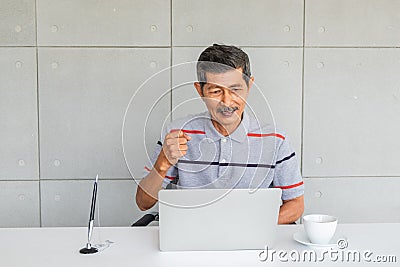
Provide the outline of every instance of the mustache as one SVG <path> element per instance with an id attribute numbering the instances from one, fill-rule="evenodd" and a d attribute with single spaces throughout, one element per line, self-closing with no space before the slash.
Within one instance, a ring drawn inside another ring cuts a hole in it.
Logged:
<path id="1" fill-rule="evenodd" d="M 236 107 L 228 107 L 227 106 L 223 107 L 217 108 L 217 112 L 223 113 L 224 112 L 228 112 L 232 113 L 240 108 Z"/>

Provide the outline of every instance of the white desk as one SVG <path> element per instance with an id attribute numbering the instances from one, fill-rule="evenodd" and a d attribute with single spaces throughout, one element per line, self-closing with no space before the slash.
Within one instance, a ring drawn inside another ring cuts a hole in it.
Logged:
<path id="1" fill-rule="evenodd" d="M 171 266 L 175 267 L 182 266 L 261 266 L 292 265 L 311 266 L 316 264 L 307 262 L 294 263 L 290 260 L 285 263 L 278 260 L 261 262 L 258 254 L 263 250 L 204 252 L 160 252 L 158 248 L 158 227 L 146 227 L 132 228 L 126 227 L 122 228 L 95 228 L 93 238 L 96 244 L 100 236 L 102 242 L 107 239 L 116 242 L 111 247 L 99 253 L 91 255 L 83 255 L 78 252 L 86 243 L 87 228 L 40 228 L 0 229 L 0 266 L 9 267 L 27 267 L 31 266 L 44 267 L 69 266 L 67 267 L 86 266 L 100 267 L 134 266 Z M 395 255 L 398 263 L 369 263 L 361 262 L 354 265 L 365 266 L 398 266 L 400 261 L 400 223 L 393 224 L 338 224 L 337 233 L 348 237 L 349 249 L 362 251 L 367 249 L 373 252 L 372 257 L 379 255 Z M 294 233 L 303 229 L 301 225 L 279 226 L 277 243 L 274 248 L 276 251 L 283 250 L 288 253 L 292 250 L 302 251 L 311 249 L 309 247 L 302 245 L 291 239 Z M 348 263 L 336 262 L 326 260 L 317 265 L 330 266 L 337 266 L 348 265 Z"/>

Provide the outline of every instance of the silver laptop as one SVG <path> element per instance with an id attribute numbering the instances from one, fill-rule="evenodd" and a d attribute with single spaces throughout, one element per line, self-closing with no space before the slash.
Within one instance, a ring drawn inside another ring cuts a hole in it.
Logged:
<path id="1" fill-rule="evenodd" d="M 279 210 L 281 203 L 281 189 L 275 188 L 261 189 L 252 191 L 248 189 L 196 189 L 174 190 L 160 190 L 159 195 L 159 238 L 161 251 L 222 250 L 264 249 L 266 245 L 271 248 L 274 243 Z"/>

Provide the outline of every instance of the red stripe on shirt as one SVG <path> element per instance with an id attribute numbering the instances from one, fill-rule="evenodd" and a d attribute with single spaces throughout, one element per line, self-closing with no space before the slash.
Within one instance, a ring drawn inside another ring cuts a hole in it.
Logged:
<path id="1" fill-rule="evenodd" d="M 304 183 L 302 180 L 301 182 L 294 184 L 286 186 L 275 186 L 275 188 L 285 189 L 289 189 L 303 185 Z"/>
<path id="2" fill-rule="evenodd" d="M 177 177 L 167 176 L 166 174 L 165 178 L 172 180 L 173 180 Z M 152 170 L 150 169 L 146 166 L 144 166 L 144 169 L 150 172 Z"/>
<path id="3" fill-rule="evenodd" d="M 283 135 L 275 133 L 262 134 L 256 133 L 248 133 L 247 136 L 252 137 L 265 137 L 274 136 L 282 139 L 285 140 L 285 137 Z"/>
<path id="4" fill-rule="evenodd" d="M 152 170 L 150 169 L 146 166 L 144 166 L 144 169 L 150 172 Z"/>
<path id="5" fill-rule="evenodd" d="M 169 132 L 181 131 L 185 133 L 194 134 L 205 134 L 205 132 L 204 131 L 196 130 L 192 130 L 178 129 L 174 129 Z"/>

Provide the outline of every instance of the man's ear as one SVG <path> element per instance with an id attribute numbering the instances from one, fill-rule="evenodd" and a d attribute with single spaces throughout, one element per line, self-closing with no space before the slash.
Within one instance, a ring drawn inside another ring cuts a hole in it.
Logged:
<path id="1" fill-rule="evenodd" d="M 200 96 L 200 97 L 204 97 L 203 91 L 199 82 L 194 82 L 194 87 L 195 87 L 197 91 Z"/>
<path id="2" fill-rule="evenodd" d="M 248 85 L 249 92 L 254 82 L 254 77 L 252 77 L 254 76 L 250 77 Z"/>

